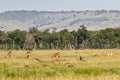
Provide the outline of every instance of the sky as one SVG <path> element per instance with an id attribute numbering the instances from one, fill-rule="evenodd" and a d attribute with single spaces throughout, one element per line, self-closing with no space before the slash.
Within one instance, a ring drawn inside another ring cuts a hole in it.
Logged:
<path id="1" fill-rule="evenodd" d="M 73 10 L 78 11 L 93 10 L 120 10 L 120 0 L 0 0 L 0 12 L 8 11 L 19 10 L 30 10 L 45 11 L 61 11 L 61 10 L 65 11 L 69 11 Z"/>

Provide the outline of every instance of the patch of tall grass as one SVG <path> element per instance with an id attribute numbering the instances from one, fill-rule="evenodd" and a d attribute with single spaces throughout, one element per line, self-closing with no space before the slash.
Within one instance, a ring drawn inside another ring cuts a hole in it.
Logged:
<path id="1" fill-rule="evenodd" d="M 38 62 L 35 60 L 31 58 L 30 59 L 26 59 L 24 58 L 24 54 L 17 54 L 17 50 L 15 56 L 11 56 L 13 57 L 8 59 L 1 58 L 0 63 L 0 80 L 119 80 L 120 78 L 120 64 L 119 60 L 120 54 L 114 54 L 113 57 L 109 58 L 107 56 L 105 53 L 105 51 L 103 50 L 97 51 L 99 50 L 92 50 L 92 53 L 90 53 L 89 54 L 89 50 L 85 50 L 81 51 L 77 51 L 77 54 L 76 51 L 71 51 L 68 55 L 69 51 L 62 51 L 63 56 L 61 57 L 67 60 L 63 61 L 45 62 Z M 49 59 L 49 58 L 51 55 L 52 51 L 48 52 L 50 51 L 42 52 L 41 51 L 35 54 L 33 55 L 40 59 Z M 78 56 L 82 54 L 85 55 L 85 61 L 79 61 Z M 97 53 L 99 54 L 95 57 L 91 56 L 94 54 L 95 54 Z M 45 54 L 45 57 L 44 54 L 41 55 L 41 53 L 46 53 Z M 0 54 L 2 56 L 5 54 Z M 55 52 L 54 50 L 53 53 Z M 116 52 L 118 53 L 117 50 Z M 91 49 L 90 51 L 91 52 Z M 49 56 L 46 56 L 47 55 Z M 72 61 L 73 60 L 75 61 Z"/>

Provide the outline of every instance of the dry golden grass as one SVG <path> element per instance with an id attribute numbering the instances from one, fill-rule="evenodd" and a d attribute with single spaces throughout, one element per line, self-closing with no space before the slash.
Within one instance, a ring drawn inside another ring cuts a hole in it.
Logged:
<path id="1" fill-rule="evenodd" d="M 86 49 L 82 50 L 34 50 L 32 53 L 30 58 L 29 59 L 25 59 L 26 54 L 26 51 L 17 50 L 19 51 L 13 50 L 12 53 L 12 57 L 10 58 L 4 58 L 4 57 L 7 53 L 7 51 L 0 51 L 0 80 L 119 80 L 120 78 L 120 49 Z M 55 53 L 56 52 L 60 52 L 61 54 L 61 58 L 57 60 L 54 58 L 52 58 L 53 53 Z M 80 61 L 79 58 L 80 55 L 85 57 L 85 61 Z M 109 53 L 111 52 L 113 53 L 112 57 L 108 57 L 107 54 Z M 43 60 L 43 62 L 39 62 L 33 58 L 39 58 L 37 59 Z"/>

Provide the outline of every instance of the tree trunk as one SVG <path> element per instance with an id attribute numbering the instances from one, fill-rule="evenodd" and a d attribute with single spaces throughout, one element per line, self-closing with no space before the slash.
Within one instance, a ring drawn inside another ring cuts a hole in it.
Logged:
<path id="1" fill-rule="evenodd" d="M 12 43 L 12 48 L 14 51 L 14 44 L 15 46 L 14 40 L 13 38 Z"/>
<path id="2" fill-rule="evenodd" d="M 74 46 L 76 50 L 78 47 L 77 41 L 77 37 L 75 37 L 75 44 L 74 42 L 75 45 Z"/>
<path id="3" fill-rule="evenodd" d="M 5 45 L 5 50 L 8 50 L 8 46 L 7 41 Z"/>

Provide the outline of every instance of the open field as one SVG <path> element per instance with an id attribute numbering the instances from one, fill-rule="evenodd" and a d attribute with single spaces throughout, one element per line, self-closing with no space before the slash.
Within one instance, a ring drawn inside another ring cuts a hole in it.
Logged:
<path id="1" fill-rule="evenodd" d="M 12 57 L 10 58 L 4 58 L 4 57 L 7 53 L 7 51 L 0 51 L 0 80 L 119 80 L 120 78 L 120 49 L 101 49 L 103 50 L 95 49 L 86 49 L 84 50 L 36 50 L 32 52 L 31 56 L 33 56 L 28 59 L 25 59 L 26 54 L 24 53 L 27 51 L 12 51 Z M 57 60 L 56 59 L 51 57 L 54 52 L 60 52 L 61 54 L 61 58 Z M 80 55 L 83 56 L 85 61 L 80 61 L 79 58 Z M 107 54 L 109 53 L 111 52 L 114 54 L 110 57 L 108 57 Z M 44 62 L 40 62 L 34 59 L 33 57 L 37 58 L 43 61 Z"/>

